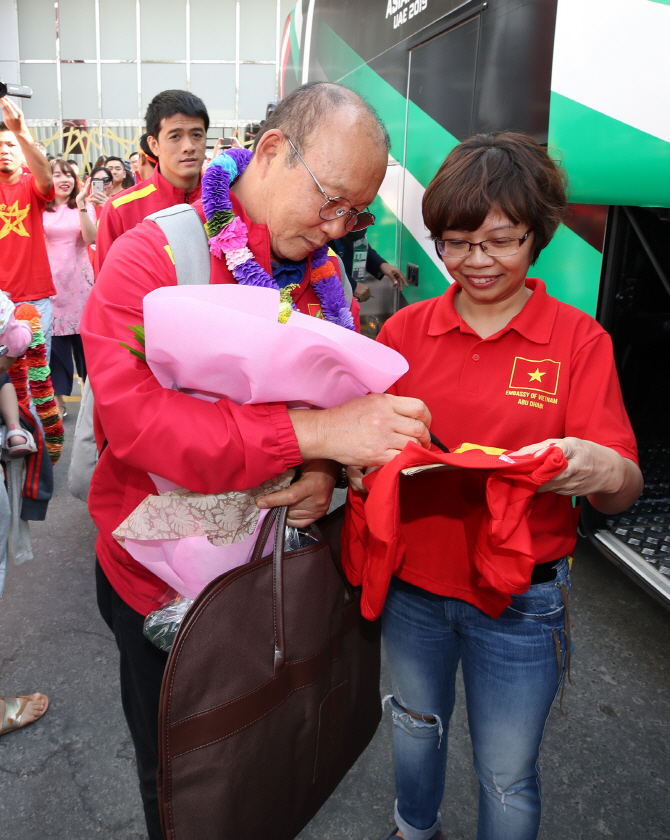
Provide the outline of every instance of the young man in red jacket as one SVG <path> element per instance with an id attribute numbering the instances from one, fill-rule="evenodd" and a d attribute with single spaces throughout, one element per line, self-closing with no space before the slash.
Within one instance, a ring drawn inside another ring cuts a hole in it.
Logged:
<path id="1" fill-rule="evenodd" d="M 189 92 L 180 90 L 166 90 L 156 95 L 149 105 L 145 116 L 149 147 L 159 162 L 149 179 L 119 193 L 106 203 L 98 227 L 95 264 L 97 276 L 113 242 L 122 234 L 134 227 L 148 215 L 174 205 L 184 203 L 192 204 L 200 198 L 201 191 L 200 180 L 205 154 L 209 117 L 203 101 Z"/>
<path id="2" fill-rule="evenodd" d="M 99 610 L 115 635 L 120 650 L 122 702 L 136 750 L 140 786 L 151 840 L 162 838 L 157 802 L 158 712 L 161 683 L 167 656 L 142 636 L 143 618 L 165 601 L 166 585 L 139 564 L 113 539 L 112 532 L 156 488 L 147 473 L 160 475 L 196 492 L 210 494 L 251 488 L 300 464 L 303 477 L 286 490 L 266 497 L 264 506 L 289 505 L 289 524 L 304 527 L 326 513 L 341 464 L 383 465 L 393 458 L 412 439 L 428 447 L 430 417 L 421 401 L 374 394 L 328 410 L 288 410 L 284 404 L 237 405 L 226 399 L 211 403 L 160 386 L 150 370 L 119 344 L 129 340 L 128 325 L 143 324 L 143 299 L 153 289 L 178 283 L 165 235 L 157 225 L 145 220 L 113 244 L 87 304 L 81 327 L 95 402 L 96 436 L 99 448 L 107 441 L 91 483 L 88 506 L 99 530 L 97 578 Z M 373 222 L 368 210 L 386 173 L 389 139 L 377 117 L 357 95 L 336 84 L 316 83 L 297 89 L 281 103 L 256 142 L 254 154 L 229 190 L 233 213 L 248 229 L 248 246 L 257 262 L 279 287 L 295 284 L 292 300 L 302 313 L 324 317 L 312 282 L 312 254 L 350 229 Z M 224 260 L 212 255 L 210 283 L 236 283 Z M 197 330 L 197 324 L 184 323 L 184 331 Z"/>

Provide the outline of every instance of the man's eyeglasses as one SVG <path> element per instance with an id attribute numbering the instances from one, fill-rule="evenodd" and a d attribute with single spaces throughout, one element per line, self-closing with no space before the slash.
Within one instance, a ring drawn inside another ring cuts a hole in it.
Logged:
<path id="1" fill-rule="evenodd" d="M 447 239 L 435 241 L 436 251 L 440 257 L 457 258 L 465 258 L 478 245 L 484 253 L 492 257 L 503 257 L 515 255 L 533 231 L 529 230 L 522 238 L 503 237 L 474 243 L 461 239 Z"/>
<path id="2" fill-rule="evenodd" d="M 102 178 L 94 178 L 93 177 L 92 182 L 100 182 L 104 184 L 109 184 L 114 180 L 110 177 L 104 177 Z"/>
<path id="3" fill-rule="evenodd" d="M 343 197 L 329 197 L 290 139 L 285 135 L 291 147 L 311 176 L 319 190 L 326 199 L 320 210 L 319 215 L 322 220 L 329 221 L 346 217 L 345 224 L 345 230 L 349 232 L 360 231 L 374 224 L 375 220 L 374 214 L 368 210 L 360 211 L 355 210 L 348 199 Z"/>

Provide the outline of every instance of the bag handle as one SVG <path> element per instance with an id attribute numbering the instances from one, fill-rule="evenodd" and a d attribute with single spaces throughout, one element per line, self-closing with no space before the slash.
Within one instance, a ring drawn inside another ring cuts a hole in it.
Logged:
<path id="1" fill-rule="evenodd" d="M 273 555 L 273 602 L 275 643 L 274 660 L 274 672 L 275 676 L 283 669 L 285 661 L 284 603 L 283 596 L 283 566 L 286 523 L 288 512 L 288 506 L 278 507 Z"/>
<path id="2" fill-rule="evenodd" d="M 280 508 L 273 508 L 269 512 L 264 521 L 256 541 L 254 549 L 249 564 L 254 563 L 260 559 L 264 550 L 272 528 L 274 525 Z"/>
<path id="3" fill-rule="evenodd" d="M 258 561 L 261 557 L 272 528 L 276 524 L 273 552 L 273 615 L 274 637 L 274 674 L 277 675 L 283 668 L 285 661 L 285 642 L 283 596 L 283 563 L 286 523 L 288 512 L 288 507 L 284 506 L 272 509 L 266 517 L 256 542 L 250 563 Z"/>

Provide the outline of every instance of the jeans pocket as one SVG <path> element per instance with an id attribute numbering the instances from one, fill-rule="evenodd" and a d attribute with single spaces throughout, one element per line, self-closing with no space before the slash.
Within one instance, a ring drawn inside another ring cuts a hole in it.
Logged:
<path id="1" fill-rule="evenodd" d="M 554 619 L 563 615 L 564 607 L 559 581 L 558 580 L 532 585 L 526 593 L 512 596 L 512 605 L 505 611 L 512 617 L 516 616 L 538 620 Z"/>

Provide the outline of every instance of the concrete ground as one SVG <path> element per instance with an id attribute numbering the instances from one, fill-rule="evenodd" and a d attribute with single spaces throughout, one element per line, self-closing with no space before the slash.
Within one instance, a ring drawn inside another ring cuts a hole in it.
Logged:
<path id="1" fill-rule="evenodd" d="M 83 504 L 68 494 L 66 484 L 69 446 L 55 470 L 56 489 L 46 522 L 32 525 L 35 560 L 10 568 L 5 596 L 0 600 L 0 694 L 48 692 L 52 705 L 42 721 L 0 739 L 0 839 L 37 837 L 41 840 L 143 840 L 145 834 L 135 778 L 133 751 L 120 706 L 118 683 L 118 657 L 113 639 L 96 611 L 93 574 L 95 530 Z M 600 838 L 660 840 L 670 837 L 668 732 L 670 720 L 670 615 L 584 542 L 578 546 L 573 574 L 572 613 L 576 648 L 573 660 L 574 687 L 566 691 L 567 718 L 554 708 L 548 724 L 542 756 L 544 804 L 541 840 L 596 840 Z M 393 789 L 389 715 L 388 711 L 372 744 L 315 819 L 301 834 L 301 840 L 376 840 L 392 827 Z M 447 840 L 475 840 L 478 786 L 473 771 L 461 686 L 449 736 L 449 769 L 442 815 Z M 71 441 L 78 406 L 70 402 L 65 432 Z"/>

